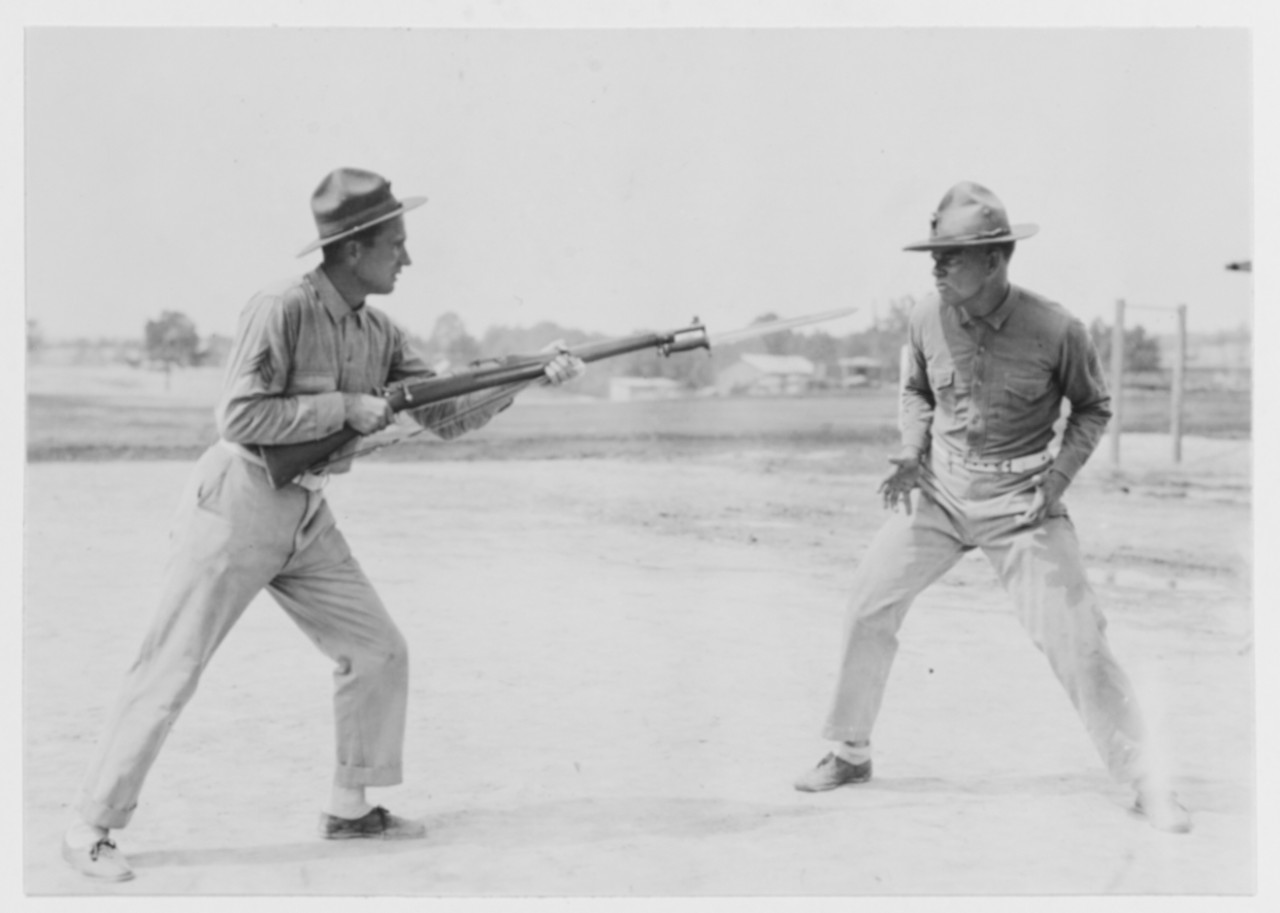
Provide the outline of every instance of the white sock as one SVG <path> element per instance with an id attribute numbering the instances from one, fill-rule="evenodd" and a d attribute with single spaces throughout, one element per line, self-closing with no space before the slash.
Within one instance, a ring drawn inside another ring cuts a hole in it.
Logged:
<path id="1" fill-rule="evenodd" d="M 860 745 L 848 742 L 842 742 L 836 747 L 834 754 L 839 758 L 853 765 L 866 763 L 871 760 L 871 752 L 869 743 Z"/>
<path id="2" fill-rule="evenodd" d="M 366 798 L 364 787 L 343 787 L 335 784 L 332 790 L 328 813 L 336 817 L 353 820 L 361 817 L 369 812 L 373 806 L 369 804 Z"/>

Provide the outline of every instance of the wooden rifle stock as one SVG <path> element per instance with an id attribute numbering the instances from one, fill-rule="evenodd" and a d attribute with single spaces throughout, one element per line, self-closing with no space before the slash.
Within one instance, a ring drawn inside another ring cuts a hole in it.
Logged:
<path id="1" fill-rule="evenodd" d="M 400 382 L 380 391 L 395 412 L 412 409 L 486 389 L 534 380 L 543 375 L 546 365 L 560 353 L 551 352 L 536 355 L 508 357 L 501 366 L 474 370 L 455 375 Z M 273 487 L 280 488 L 304 472 L 320 468 L 331 455 L 361 435 L 349 425 L 321 439 L 294 444 L 257 446 Z M 654 347 L 665 356 L 698 348 L 710 349 L 710 342 L 704 326 L 696 320 L 688 327 L 665 333 L 652 333 L 586 344 L 568 349 L 569 353 L 588 363 Z"/>

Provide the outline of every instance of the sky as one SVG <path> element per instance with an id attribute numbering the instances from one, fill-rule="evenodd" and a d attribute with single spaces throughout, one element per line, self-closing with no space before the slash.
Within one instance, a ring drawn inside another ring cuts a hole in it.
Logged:
<path id="1" fill-rule="evenodd" d="M 1012 280 L 1059 301 L 1086 320 L 1112 319 L 1116 298 L 1141 307 L 1128 318 L 1169 333 L 1174 305 L 1186 303 L 1193 332 L 1251 325 L 1253 283 L 1224 264 L 1253 257 L 1252 42 L 1244 28 L 852 28 L 848 27 L 518 28 L 445 28 L 28 26 L 25 36 L 25 299 L 27 314 L 48 338 L 141 336 L 146 321 L 169 309 L 190 315 L 201 333 L 232 334 L 238 312 L 257 288 L 313 267 L 319 255 L 295 256 L 315 235 L 308 199 L 321 178 L 336 166 L 357 166 L 388 176 L 396 193 L 430 198 L 406 219 L 413 264 L 381 305 L 412 332 L 427 336 L 441 313 L 456 312 L 476 337 L 491 325 L 529 326 L 541 321 L 609 335 L 680 326 L 697 316 L 714 332 L 743 326 L 765 313 L 790 316 L 851 306 L 859 312 L 827 327 L 837 335 L 864 328 L 896 299 L 930 290 L 929 257 L 900 248 L 927 235 L 931 212 L 952 183 L 973 179 L 996 191 L 1013 221 L 1039 224 L 1039 235 L 1018 245 Z"/>

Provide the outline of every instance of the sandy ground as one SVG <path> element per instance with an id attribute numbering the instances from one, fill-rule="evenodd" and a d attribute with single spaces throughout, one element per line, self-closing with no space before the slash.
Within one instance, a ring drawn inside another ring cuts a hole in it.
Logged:
<path id="1" fill-rule="evenodd" d="M 1197 829 L 1187 837 L 1160 834 L 1126 812 L 1129 794 L 1110 782 L 1041 656 L 1028 644 L 982 556 L 973 554 L 919 600 L 908 621 L 876 738 L 877 779 L 821 796 L 796 793 L 790 783 L 827 750 L 818 733 L 833 680 L 846 581 L 881 519 L 873 478 L 842 473 L 839 452 L 784 456 L 748 452 L 687 462 L 564 461 L 363 465 L 328 491 L 346 533 L 413 647 L 406 783 L 371 797 L 428 824 L 429 840 L 405 843 L 326 844 L 312 834 L 332 770 L 329 665 L 266 597 L 255 603 L 221 649 L 155 768 L 132 826 L 116 834 L 139 876 L 120 887 L 90 884 L 61 864 L 58 840 L 102 718 L 150 619 L 172 506 L 189 468 L 185 463 L 34 464 L 27 467 L 25 651 L 25 890 L 31 894 L 540 896 L 625 895 L 1249 894 L 1255 885 L 1248 443 L 1189 440 L 1184 471 L 1162 471 L 1166 442 L 1129 437 L 1124 480 L 1112 480 L 1102 464 L 1087 469 L 1068 499 L 1109 618 L 1113 647 L 1134 679 Z"/>

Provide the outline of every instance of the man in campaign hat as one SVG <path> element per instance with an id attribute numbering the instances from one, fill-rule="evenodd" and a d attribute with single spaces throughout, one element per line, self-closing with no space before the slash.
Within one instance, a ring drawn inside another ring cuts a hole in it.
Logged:
<path id="1" fill-rule="evenodd" d="M 870 737 L 897 648 L 897 633 L 914 598 L 973 548 L 983 549 L 1012 598 L 1018 619 L 1047 658 L 1112 776 L 1136 791 L 1136 807 L 1158 830 L 1189 831 L 1191 817 L 1157 776 L 1132 685 L 1108 647 L 1104 618 L 1086 577 L 1075 532 L 1061 496 L 1096 446 L 1110 417 L 1110 401 L 1097 355 L 1083 324 L 1060 305 L 1009 282 L 1008 267 L 1017 242 L 1038 232 L 1034 224 L 1011 225 L 1001 201 L 982 185 L 962 181 L 947 192 L 933 216 L 930 237 L 904 249 L 931 253 L 936 292 L 911 312 L 908 333 L 908 359 L 902 391 L 902 447 L 880 489 L 886 507 L 895 511 L 874 539 L 854 574 L 837 686 L 822 735 L 835 745 L 817 767 L 798 778 L 796 789 L 813 792 L 869 781 L 872 770 Z M 1064 399 L 1071 407 L 1059 448 L 1050 449 Z"/>
<path id="2" fill-rule="evenodd" d="M 320 818 L 320 836 L 329 839 L 422 837 L 424 826 L 367 802 L 365 788 L 400 784 L 408 686 L 407 644 L 338 530 L 322 491 L 330 475 L 348 471 L 357 437 L 321 473 L 305 472 L 278 489 L 271 484 L 258 447 L 318 440 L 349 425 L 364 436 L 384 429 L 393 419 L 392 409 L 375 390 L 393 382 L 434 375 L 410 346 L 406 332 L 366 298 L 391 293 L 401 270 L 410 265 L 403 215 L 427 202 L 422 197 L 396 198 L 384 177 L 362 169 L 338 168 L 323 179 L 310 200 L 318 235 L 298 256 L 323 249 L 323 261 L 305 275 L 261 291 L 242 311 L 216 414 L 220 440 L 203 454 L 179 503 L 159 609 L 100 740 L 77 807 L 78 814 L 63 838 L 63 856 L 72 867 L 93 878 L 121 882 L 134 874 L 108 833 L 130 823 L 147 773 L 214 652 L 254 597 L 264 588 L 334 663 L 335 773 L 329 800 Z M 499 390 L 472 394 L 410 412 L 416 421 L 446 439 L 480 427 L 511 402 L 513 394 Z M 583 361 L 562 351 L 544 369 L 548 382 L 560 384 L 583 373 Z"/>

